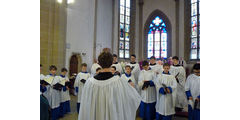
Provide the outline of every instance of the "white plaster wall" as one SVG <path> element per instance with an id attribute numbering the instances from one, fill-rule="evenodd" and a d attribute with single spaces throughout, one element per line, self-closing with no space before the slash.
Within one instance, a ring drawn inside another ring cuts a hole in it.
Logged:
<path id="1" fill-rule="evenodd" d="M 74 4 L 69 5 L 67 9 L 67 25 L 66 44 L 67 45 L 66 52 L 66 62 L 65 67 L 69 69 L 69 64 L 70 58 L 73 52 L 80 53 L 86 53 L 86 55 L 82 57 L 82 62 L 84 62 L 88 64 L 88 69 L 90 68 L 93 60 L 92 58 L 93 54 L 93 48 L 94 28 L 94 21 L 95 13 L 94 15 L 95 9 L 95 0 L 75 0 Z"/>
<path id="2" fill-rule="evenodd" d="M 161 11 L 167 16 L 171 23 L 172 29 L 172 55 L 175 55 L 176 53 L 176 46 L 175 48 L 176 44 L 176 11 L 175 13 L 176 5 L 175 0 L 144 0 L 143 11 L 143 26 L 145 25 L 146 21 L 149 16 L 154 10 L 159 9 Z M 144 34 L 143 36 L 143 41 L 144 39 Z M 144 30 L 144 27 L 143 28 Z"/>
<path id="3" fill-rule="evenodd" d="M 112 28 L 112 20 L 113 0 L 97 0 L 97 25 L 96 30 L 97 28 L 96 37 L 96 58 L 99 55 L 103 48 L 111 48 L 112 50 L 112 37 L 113 33 Z"/>

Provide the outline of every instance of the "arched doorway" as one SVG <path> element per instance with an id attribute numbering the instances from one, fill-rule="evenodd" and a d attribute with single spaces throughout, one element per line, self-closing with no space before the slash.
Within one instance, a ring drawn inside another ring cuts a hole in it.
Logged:
<path id="1" fill-rule="evenodd" d="M 77 74 L 78 72 L 78 63 L 79 65 L 77 55 L 72 55 L 71 60 L 70 58 L 70 63 L 69 76 L 73 76 L 73 74 Z"/>

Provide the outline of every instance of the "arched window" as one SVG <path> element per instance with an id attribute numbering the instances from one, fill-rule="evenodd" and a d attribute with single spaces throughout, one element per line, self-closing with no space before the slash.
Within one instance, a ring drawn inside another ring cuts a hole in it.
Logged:
<path id="1" fill-rule="evenodd" d="M 120 0 L 120 18 L 119 29 L 120 27 L 119 32 L 119 57 L 122 58 L 129 58 L 129 53 L 130 39 L 129 35 L 130 31 L 130 0 Z"/>
<path id="2" fill-rule="evenodd" d="M 167 43 L 168 39 L 167 37 L 168 32 L 166 28 L 168 28 L 167 27 L 164 21 L 158 16 L 156 16 L 151 22 L 149 26 L 147 37 L 147 58 L 151 58 L 149 57 L 154 56 L 158 59 L 163 58 L 167 58 L 167 51 L 168 47 Z"/>
<path id="3" fill-rule="evenodd" d="M 200 3 L 199 5 L 200 1 L 199 3 L 200 0 L 191 0 L 191 50 L 190 55 L 191 53 L 190 58 L 192 60 L 199 60 L 200 58 L 200 11 L 199 7 L 200 9 Z"/>

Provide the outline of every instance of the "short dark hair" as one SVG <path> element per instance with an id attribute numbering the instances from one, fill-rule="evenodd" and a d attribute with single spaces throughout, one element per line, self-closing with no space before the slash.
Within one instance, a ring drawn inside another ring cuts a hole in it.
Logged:
<path id="1" fill-rule="evenodd" d="M 113 67 L 115 71 L 116 69 L 116 67 L 115 66 L 111 66 L 112 69 Z"/>
<path id="2" fill-rule="evenodd" d="M 86 63 L 82 63 L 81 66 L 84 67 L 82 66 L 87 67 L 87 64 Z"/>
<path id="3" fill-rule="evenodd" d="M 194 63 L 193 70 L 200 70 L 200 63 L 196 63 L 195 65 Z"/>
<path id="4" fill-rule="evenodd" d="M 52 70 L 57 70 L 57 67 L 55 65 L 51 65 L 49 68 L 50 72 Z"/>
<path id="5" fill-rule="evenodd" d="M 117 55 L 115 54 L 111 55 L 114 57 L 117 57 Z"/>
<path id="6" fill-rule="evenodd" d="M 169 63 L 165 63 L 164 62 L 163 67 L 167 66 L 170 67 Z"/>
<path id="7" fill-rule="evenodd" d="M 130 55 L 135 58 L 136 58 L 136 55 L 134 54 Z"/>
<path id="8" fill-rule="evenodd" d="M 155 60 L 156 59 L 155 56 L 151 56 L 150 59 L 154 59 Z"/>
<path id="9" fill-rule="evenodd" d="M 180 59 L 176 56 L 172 57 L 172 59 L 178 60 Z"/>
<path id="10" fill-rule="evenodd" d="M 42 67 L 42 64 L 40 64 L 40 67 Z"/>
<path id="11" fill-rule="evenodd" d="M 100 66 L 103 68 L 110 68 L 112 64 L 113 60 L 113 55 L 111 53 L 107 52 L 102 52 L 98 57 L 98 61 Z"/>
<path id="12" fill-rule="evenodd" d="M 146 60 L 145 59 L 142 63 L 142 66 L 147 66 L 145 65 L 149 66 L 149 62 Z"/>
<path id="13" fill-rule="evenodd" d="M 69 71 L 65 68 L 63 68 L 62 67 L 61 72 L 67 72 Z"/>
<path id="14" fill-rule="evenodd" d="M 99 67 L 96 69 L 96 72 L 102 69 Z"/>
<path id="15" fill-rule="evenodd" d="M 126 65 L 125 68 L 125 70 L 128 66 L 131 70 L 131 66 L 130 65 Z"/>

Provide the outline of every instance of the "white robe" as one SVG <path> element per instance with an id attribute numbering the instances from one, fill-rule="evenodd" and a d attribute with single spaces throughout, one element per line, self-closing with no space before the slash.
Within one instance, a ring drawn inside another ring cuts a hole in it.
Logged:
<path id="1" fill-rule="evenodd" d="M 61 97 L 61 103 L 64 102 L 71 100 L 70 99 L 70 97 L 69 90 L 63 91 L 63 88 L 60 93 Z M 60 81 L 67 80 L 65 81 L 69 81 L 69 79 L 66 75 L 64 78 L 60 76 L 59 75 Z"/>
<path id="2" fill-rule="evenodd" d="M 61 82 L 61 77 L 59 76 L 55 76 L 53 81 L 52 82 L 50 90 L 51 88 L 51 108 L 53 109 L 59 107 L 61 102 L 61 93 L 60 95 L 61 91 L 54 89 L 53 90 L 53 85 L 57 84 L 57 83 Z"/>
<path id="3" fill-rule="evenodd" d="M 179 81 L 179 83 L 177 83 L 177 88 L 176 92 L 177 90 L 176 101 L 176 107 L 183 108 L 187 106 L 187 100 L 184 87 L 185 86 L 186 78 L 186 73 L 184 67 L 180 66 L 176 67 L 175 66 L 171 66 L 169 71 L 171 75 L 176 76 L 179 72 L 179 75 L 177 77 Z"/>
<path id="4" fill-rule="evenodd" d="M 47 99 L 50 106 L 51 106 L 52 100 L 51 96 L 52 94 L 52 86 L 50 85 L 46 85 L 46 91 L 42 93 Z M 50 77 L 54 77 L 55 76 L 47 75 L 45 77 L 46 79 Z"/>
<path id="5" fill-rule="evenodd" d="M 134 76 L 135 75 L 130 75 L 132 76 L 128 77 L 124 74 L 121 75 L 122 80 L 125 80 L 127 83 L 131 78 L 131 80 L 134 84 L 134 85 L 136 89 L 136 82 Z"/>
<path id="6" fill-rule="evenodd" d="M 132 68 L 133 68 L 131 72 L 132 76 L 133 74 L 136 82 L 136 88 L 139 93 L 140 90 L 138 89 L 140 89 L 138 85 L 138 80 L 140 69 L 139 64 L 138 63 L 134 64 L 129 63 L 126 65 L 128 65 Z"/>
<path id="7" fill-rule="evenodd" d="M 132 86 L 123 80 L 118 76 L 113 76 L 115 77 L 110 78 L 107 80 L 102 80 L 104 81 L 97 80 L 93 77 L 90 78 L 86 83 L 83 89 L 80 111 L 79 113 L 78 120 L 135 120 L 136 115 L 136 111 L 139 106 L 141 101 L 141 97 L 139 96 L 137 92 Z"/>
<path id="8" fill-rule="evenodd" d="M 85 84 L 87 81 L 89 77 L 90 79 L 90 74 L 89 73 L 85 73 L 82 72 L 78 73 L 78 74 L 75 80 L 74 87 L 78 87 L 78 95 L 77 93 L 78 98 L 77 102 L 80 103 L 81 101 L 82 91 L 82 87 L 83 89 L 84 85 L 80 80 L 85 79 L 86 80 Z"/>
<path id="9" fill-rule="evenodd" d="M 195 100 L 200 94 L 200 76 L 194 75 L 196 74 L 192 74 L 190 75 L 189 75 L 186 81 L 185 90 L 185 91 L 189 91 L 189 89 L 193 98 L 193 104 Z"/>
<path id="10" fill-rule="evenodd" d="M 158 75 L 158 76 L 155 81 L 157 94 L 156 111 L 158 113 L 165 116 L 171 115 L 175 114 L 175 105 L 176 91 L 177 83 L 175 77 L 171 75 L 162 74 Z M 164 86 L 161 85 L 164 84 L 168 87 L 170 87 L 172 88 L 172 92 L 170 95 L 169 93 L 164 95 L 159 93 L 160 88 Z"/>
<path id="11" fill-rule="evenodd" d="M 116 71 L 118 71 L 121 75 L 123 72 L 122 67 L 120 63 L 118 62 L 117 64 L 113 64 L 111 65 L 116 67 Z"/>
<path id="12" fill-rule="evenodd" d="M 156 73 L 157 73 L 161 74 L 163 71 L 163 66 L 158 64 L 154 65 L 150 65 L 149 67 Z"/>
<path id="13" fill-rule="evenodd" d="M 156 102 L 156 91 L 155 86 L 149 86 L 147 89 L 143 90 L 142 89 L 143 83 L 144 85 L 144 80 L 149 81 L 150 81 L 150 80 L 154 82 L 155 78 L 155 72 L 151 70 L 142 70 L 139 75 L 139 79 L 138 83 L 141 97 L 142 97 L 142 101 L 145 103 L 151 103 Z"/>
<path id="14" fill-rule="evenodd" d="M 94 76 L 96 72 L 96 69 L 100 67 L 101 69 L 101 67 L 98 63 L 94 63 L 91 68 L 91 75 Z"/>

